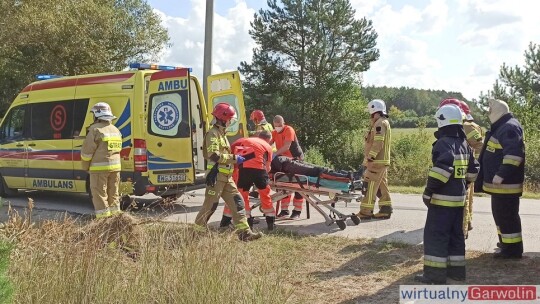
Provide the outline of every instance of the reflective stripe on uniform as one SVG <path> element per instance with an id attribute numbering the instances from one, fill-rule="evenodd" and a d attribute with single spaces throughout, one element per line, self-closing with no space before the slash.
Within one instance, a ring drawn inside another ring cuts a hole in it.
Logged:
<path id="1" fill-rule="evenodd" d="M 496 149 L 501 149 L 503 148 L 501 144 L 499 142 L 497 138 L 491 137 L 488 142 L 487 145 L 489 148 Z"/>
<path id="2" fill-rule="evenodd" d="M 383 138 L 386 136 L 380 135 L 375 135 L 374 137 L 374 141 L 382 141 L 386 138 Z"/>
<path id="3" fill-rule="evenodd" d="M 444 183 L 448 182 L 449 179 L 451 175 L 451 173 L 441 168 L 437 167 L 432 167 L 429 172 L 428 175 L 430 177 L 434 178 L 443 182 Z"/>
<path id="4" fill-rule="evenodd" d="M 466 266 L 465 256 L 449 256 L 448 259 L 448 265 L 451 266 Z"/>
<path id="5" fill-rule="evenodd" d="M 446 258 L 439 257 L 428 255 L 424 255 L 424 265 L 427 266 L 438 268 L 447 268 L 447 263 L 448 259 Z"/>
<path id="6" fill-rule="evenodd" d="M 249 226 L 247 222 L 239 222 L 239 223 L 235 225 L 235 228 L 239 230 L 248 230 L 249 228 Z"/>
<path id="7" fill-rule="evenodd" d="M 503 159 L 503 164 L 507 164 L 516 166 L 520 166 L 521 162 L 522 164 L 523 159 L 522 157 L 511 155 L 505 155 Z"/>
<path id="8" fill-rule="evenodd" d="M 108 136 L 104 136 L 102 140 L 105 141 L 109 141 L 113 140 L 122 141 L 122 138 L 120 134 L 115 134 L 117 135 Z"/>
<path id="9" fill-rule="evenodd" d="M 523 192 L 523 184 L 499 184 L 485 183 L 484 181 L 483 186 L 483 190 L 489 192 L 499 194 L 519 194 Z"/>
<path id="10" fill-rule="evenodd" d="M 96 219 L 102 218 L 109 217 L 112 215 L 109 209 L 107 207 L 106 209 L 98 210 L 95 211 L 95 215 Z"/>
<path id="11" fill-rule="evenodd" d="M 390 206 L 392 205 L 391 201 L 380 201 L 378 202 L 379 206 Z"/>
<path id="12" fill-rule="evenodd" d="M 120 170 L 121 168 L 121 162 L 118 158 L 117 160 L 112 160 L 109 162 L 94 162 L 90 164 L 90 171 L 99 171 L 116 170 Z"/>
<path id="13" fill-rule="evenodd" d="M 480 132 L 479 132 L 475 129 L 474 129 L 466 135 L 467 140 L 472 138 L 477 139 L 481 138 L 481 136 Z"/>
<path id="14" fill-rule="evenodd" d="M 119 213 L 123 213 L 123 212 L 120 208 L 120 206 L 116 206 L 112 207 L 109 207 L 109 209 L 112 215 L 119 214 Z"/>
<path id="15" fill-rule="evenodd" d="M 522 234 L 520 231 L 519 233 L 515 233 L 507 234 L 502 233 L 500 234 L 501 236 L 502 242 L 505 243 L 509 244 L 522 242 Z"/>
<path id="16" fill-rule="evenodd" d="M 433 194 L 431 201 L 431 204 L 448 207 L 462 207 L 464 206 L 465 196 L 453 196 L 449 195 Z"/>
<path id="17" fill-rule="evenodd" d="M 467 173 L 466 176 L 466 180 L 470 182 L 473 182 L 477 179 L 478 173 Z"/>
<path id="18" fill-rule="evenodd" d="M 218 170 L 220 173 L 227 174 L 232 174 L 234 170 L 234 168 L 224 167 L 222 167 L 218 165 Z M 214 165 L 212 164 L 208 164 L 207 167 L 208 170 L 210 170 L 212 169 Z"/>
<path id="19" fill-rule="evenodd" d="M 454 156 L 454 160 L 453 164 L 457 166 L 467 166 L 468 164 L 469 155 L 467 154 L 458 154 Z"/>
<path id="20" fill-rule="evenodd" d="M 91 165 L 89 169 L 91 171 L 102 171 L 117 170 L 121 170 L 121 164 L 116 164 L 112 165 L 100 166 L 95 166 Z"/>
<path id="21" fill-rule="evenodd" d="M 90 161 L 92 159 L 93 155 L 94 154 L 87 154 L 81 153 L 81 160 L 86 161 Z"/>
<path id="22" fill-rule="evenodd" d="M 370 156 L 374 158 L 376 157 L 378 153 L 374 151 L 370 151 L 369 153 L 369 157 Z"/>

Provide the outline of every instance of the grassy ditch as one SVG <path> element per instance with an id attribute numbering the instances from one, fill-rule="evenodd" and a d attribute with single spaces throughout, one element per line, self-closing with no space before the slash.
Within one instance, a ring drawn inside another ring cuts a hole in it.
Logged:
<path id="1" fill-rule="evenodd" d="M 61 220 L 47 220 L 35 225 L 13 212 L 0 231 L 1 236 L 12 244 L 8 274 L 13 286 L 13 303 L 290 303 L 397 303 L 399 284 L 414 284 L 413 278 L 422 268 L 422 247 L 374 240 L 319 236 L 303 236 L 280 230 L 255 242 L 247 243 L 239 242 L 233 232 L 200 231 L 187 224 L 163 223 L 125 215 L 111 219 L 81 223 L 69 218 Z M 539 284 L 537 275 L 540 271 L 540 258 L 529 257 L 520 261 L 501 262 L 491 259 L 489 254 L 468 251 L 468 284 Z"/>

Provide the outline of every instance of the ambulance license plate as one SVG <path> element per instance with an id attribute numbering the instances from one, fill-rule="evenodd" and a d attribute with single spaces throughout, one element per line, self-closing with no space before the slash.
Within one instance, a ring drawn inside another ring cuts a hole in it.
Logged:
<path id="1" fill-rule="evenodd" d="M 180 173 L 176 174 L 158 174 L 157 177 L 157 181 L 160 183 L 167 183 L 182 182 L 186 181 L 186 174 L 184 173 Z"/>

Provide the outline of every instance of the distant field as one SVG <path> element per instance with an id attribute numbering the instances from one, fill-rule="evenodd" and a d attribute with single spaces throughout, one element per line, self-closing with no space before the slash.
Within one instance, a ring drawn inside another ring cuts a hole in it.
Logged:
<path id="1" fill-rule="evenodd" d="M 395 136 L 401 136 L 417 132 L 418 130 L 418 128 L 392 128 L 392 135 Z M 438 129 L 436 128 L 426 128 L 425 131 L 430 134 L 432 134 Z"/>

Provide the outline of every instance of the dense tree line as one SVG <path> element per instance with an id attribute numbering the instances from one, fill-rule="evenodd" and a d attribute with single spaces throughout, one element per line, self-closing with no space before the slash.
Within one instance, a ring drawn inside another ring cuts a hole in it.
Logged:
<path id="1" fill-rule="evenodd" d="M 62 75 L 72 75 L 123 70 L 131 61 L 154 61 L 169 41 L 169 36 L 160 19 L 146 0 L 57 0 L 53 1 L 33 0 L 0 0 L 0 9 L 3 14 L 0 24 L 0 94 L 0 115 L 5 112 L 16 95 L 27 84 L 35 80 L 35 75 L 44 73 Z"/>

